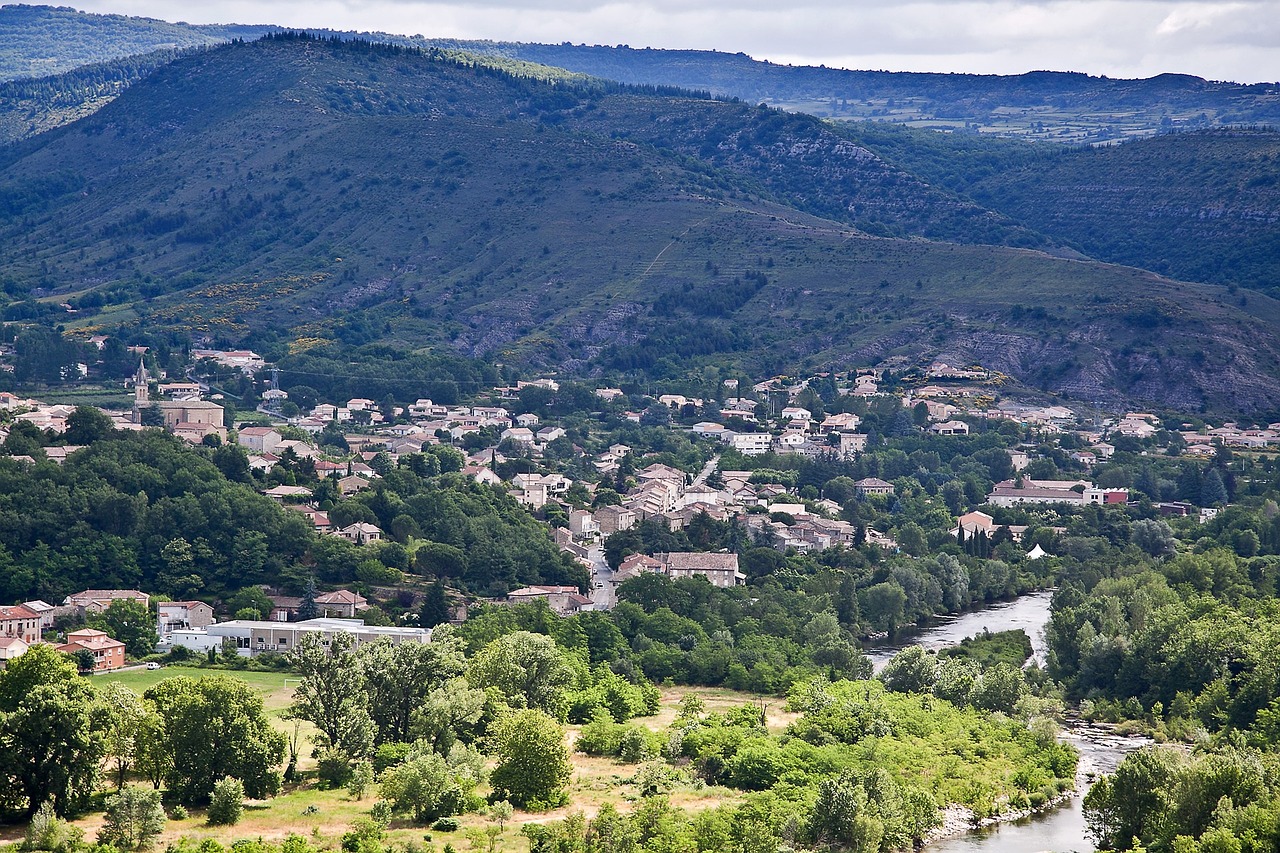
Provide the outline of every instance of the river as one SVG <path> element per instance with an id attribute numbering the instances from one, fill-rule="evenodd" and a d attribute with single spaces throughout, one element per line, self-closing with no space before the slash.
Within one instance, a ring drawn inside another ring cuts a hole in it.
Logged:
<path id="1" fill-rule="evenodd" d="M 1082 794 L 1088 789 L 1088 776 L 1112 772 L 1126 753 L 1152 742 L 1145 738 L 1115 736 L 1104 728 L 1076 723 L 1060 734 L 1061 739 L 1076 746 L 1081 756 L 1077 787 L 1080 795 L 1072 797 L 1053 810 L 1017 821 L 999 823 L 990 827 L 930 843 L 924 849 L 930 853 L 1092 853 L 1095 848 L 1088 840 L 1081 805 Z M 1043 633 L 1050 614 L 1051 591 L 1026 594 L 1014 600 L 954 616 L 940 617 L 923 629 L 899 635 L 894 642 L 877 644 L 865 650 L 878 672 L 896 652 L 911 644 L 935 650 L 956 644 L 985 630 L 993 632 L 1021 629 L 1031 638 L 1034 660 L 1044 666 L 1047 647 Z"/>
<path id="2" fill-rule="evenodd" d="M 894 641 L 874 644 L 865 650 L 877 673 L 900 649 L 913 645 L 920 645 L 931 651 L 958 644 L 961 640 L 981 634 L 985 628 L 993 633 L 1022 628 L 1031 639 L 1034 660 L 1043 667 L 1047 648 L 1043 630 L 1049 618 L 1052 591 L 1040 591 L 1027 594 L 1006 602 L 999 602 L 984 608 L 955 615 L 937 617 L 925 628 L 913 631 L 902 631 Z"/>

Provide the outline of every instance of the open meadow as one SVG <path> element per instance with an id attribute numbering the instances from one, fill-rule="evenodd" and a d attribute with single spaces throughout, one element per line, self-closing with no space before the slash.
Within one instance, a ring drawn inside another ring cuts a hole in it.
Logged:
<path id="1" fill-rule="evenodd" d="M 199 841 L 212 838 L 225 845 L 247 838 L 278 842 L 293 832 L 308 837 L 313 844 L 328 849 L 340 849 L 342 837 L 360 818 L 367 818 L 376 797 L 376 789 L 357 802 L 344 790 L 323 790 L 318 786 L 309 736 L 315 727 L 303 721 L 299 728 L 301 781 L 286 785 L 282 794 L 269 800 L 248 802 L 241 822 L 233 826 L 208 826 L 203 810 L 193 809 L 185 820 L 169 820 L 156 846 L 160 849 L 184 837 Z M 606 803 L 626 812 L 639 797 L 633 777 L 640 765 L 574 753 L 570 805 L 553 811 L 540 813 L 517 812 L 498 838 L 494 851 L 514 851 L 528 848 L 520 830 L 525 823 L 557 820 L 577 811 L 593 817 Z M 158 670 L 133 669 L 94 677 L 95 686 L 118 682 L 139 693 L 166 679 L 181 676 L 200 678 L 218 674 L 240 679 L 261 696 L 273 725 L 288 736 L 294 735 L 295 723 L 286 716 L 298 678 L 293 673 L 229 670 L 171 666 Z M 798 715 L 785 711 L 785 701 L 776 697 L 762 698 L 725 689 L 692 687 L 663 689 L 658 715 L 634 720 L 652 731 L 663 731 L 676 717 L 681 698 L 695 693 L 710 711 L 722 711 L 748 703 L 764 705 L 770 732 L 778 734 Z M 398 817 L 387 832 L 387 840 L 403 844 L 430 842 L 441 846 L 448 843 L 459 849 L 468 844 L 466 830 L 493 825 L 484 816 L 473 813 L 459 816 L 460 830 L 442 833 Z M 676 785 L 669 796 L 673 806 L 696 810 L 742 801 L 742 792 L 695 782 Z M 74 822 L 91 841 L 102 824 L 103 815 L 98 810 Z M 21 841 L 23 826 L 0 829 L 0 841 Z M 572 744 L 582 726 L 567 726 L 567 738 Z M 482 786 L 477 793 L 487 794 L 487 786 Z"/>

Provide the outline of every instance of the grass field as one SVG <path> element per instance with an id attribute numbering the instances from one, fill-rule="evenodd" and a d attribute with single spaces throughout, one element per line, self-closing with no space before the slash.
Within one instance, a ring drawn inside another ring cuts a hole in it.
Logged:
<path id="1" fill-rule="evenodd" d="M 185 836 L 199 841 L 210 837 L 225 844 L 245 837 L 277 842 L 291 833 L 303 834 L 325 849 L 339 849 L 342 835 L 359 819 L 366 817 L 377 796 L 374 790 L 361 801 L 352 800 L 345 791 L 319 790 L 314 776 L 308 736 L 314 727 L 303 723 L 300 767 L 305 778 L 273 799 L 249 804 L 240 823 L 232 827 L 208 827 L 202 810 L 193 810 L 187 820 L 170 820 L 156 846 L 160 848 Z M 608 803 L 625 812 L 638 797 L 632 778 L 638 766 L 607 759 L 574 754 L 570 805 L 552 812 L 534 814 L 517 812 L 498 840 L 495 850 L 507 853 L 528 849 L 520 830 L 525 823 L 558 820 L 577 810 L 591 816 Z M 133 669 L 94 677 L 96 686 L 116 681 L 139 693 L 164 680 L 182 675 L 200 678 L 222 673 L 243 681 L 261 696 L 275 727 L 291 735 L 294 723 L 282 718 L 296 684 L 292 673 L 233 671 L 171 666 L 158 670 Z M 761 698 L 724 689 L 702 688 L 667 688 L 661 694 L 659 714 L 635 721 L 655 731 L 663 730 L 675 719 L 681 698 L 692 693 L 700 696 L 709 711 L 721 711 L 747 703 L 764 703 L 770 731 L 779 732 L 795 718 L 777 697 Z M 401 844 L 429 839 L 438 846 L 449 842 L 458 850 L 467 849 L 466 829 L 490 825 L 481 814 L 460 815 L 460 831 L 444 834 L 397 819 L 388 833 L 388 840 Z M 678 786 L 669 796 L 675 806 L 697 810 L 740 801 L 741 792 L 691 781 Z M 75 822 L 91 841 L 102 824 L 101 812 L 88 815 Z M 21 840 L 23 827 L 0 828 L 0 842 Z M 571 744 L 580 727 L 569 725 L 567 738 Z"/>

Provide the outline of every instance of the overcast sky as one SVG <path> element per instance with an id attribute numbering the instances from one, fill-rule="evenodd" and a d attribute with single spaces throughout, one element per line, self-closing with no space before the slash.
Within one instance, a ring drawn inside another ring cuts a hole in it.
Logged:
<path id="1" fill-rule="evenodd" d="M 1190 0 L 1170 2 L 1139 0 L 734 0 L 611 2 L 592 0 L 478 0 L 451 2 L 402 0 L 203 0 L 198 4 L 168 0 L 84 0 L 76 5 L 88 11 L 140 15 L 199 23 L 261 23 L 460 38 L 710 49 L 738 52 L 777 62 L 863 69 L 1011 74 L 1034 70 L 1078 71 L 1120 77 L 1146 77 L 1165 72 L 1188 73 L 1212 79 L 1246 82 L 1280 81 L 1280 0 Z"/>

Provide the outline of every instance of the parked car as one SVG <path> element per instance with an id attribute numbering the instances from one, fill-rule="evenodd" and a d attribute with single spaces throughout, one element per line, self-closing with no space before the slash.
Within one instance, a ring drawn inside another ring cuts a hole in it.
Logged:
<path id="1" fill-rule="evenodd" d="M 157 670 L 161 668 L 161 664 L 155 661 L 146 663 L 145 668 L 148 670 Z"/>

